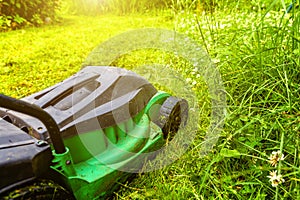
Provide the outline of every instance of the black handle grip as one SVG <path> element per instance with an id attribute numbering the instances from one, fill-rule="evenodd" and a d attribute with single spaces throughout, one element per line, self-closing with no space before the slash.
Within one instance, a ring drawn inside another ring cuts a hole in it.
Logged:
<path id="1" fill-rule="evenodd" d="M 32 116 L 38 119 L 44 124 L 47 129 L 55 151 L 55 153 L 60 154 L 66 152 L 66 149 L 61 136 L 59 128 L 55 121 L 50 114 L 45 111 L 38 106 L 21 100 L 15 99 L 11 97 L 1 94 L 0 95 L 0 107 L 6 108 L 12 110 L 25 114 Z"/>

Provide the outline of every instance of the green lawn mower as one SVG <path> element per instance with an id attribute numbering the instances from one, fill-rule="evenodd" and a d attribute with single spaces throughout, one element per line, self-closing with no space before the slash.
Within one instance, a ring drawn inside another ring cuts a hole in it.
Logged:
<path id="1" fill-rule="evenodd" d="M 188 104 L 186 100 L 175 97 L 165 92 L 159 91 L 145 79 L 131 71 L 120 68 L 100 66 L 87 66 L 74 75 L 64 81 L 44 90 L 19 100 L 0 94 L 0 197 L 4 199 L 103 199 L 109 197 L 119 186 L 119 182 L 124 182 L 134 175 L 146 162 L 152 159 L 154 154 L 147 154 L 147 152 L 153 152 L 163 147 L 170 138 L 182 127 L 186 124 L 188 116 Z"/>

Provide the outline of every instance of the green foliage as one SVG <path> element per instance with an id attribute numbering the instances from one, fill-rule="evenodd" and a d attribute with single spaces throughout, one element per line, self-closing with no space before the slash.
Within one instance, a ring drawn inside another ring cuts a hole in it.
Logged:
<path id="1" fill-rule="evenodd" d="M 285 13 L 285 5 L 278 1 L 256 4 L 248 9 L 246 4 L 233 6 L 228 10 L 217 9 L 211 13 L 192 14 L 186 13 L 177 16 L 177 30 L 189 35 L 203 44 L 222 73 L 228 99 L 228 115 L 223 133 L 213 153 L 208 156 L 208 160 L 212 160 L 205 178 L 200 177 L 201 183 L 195 193 L 204 199 L 211 197 L 221 199 L 294 199 L 299 196 L 299 174 L 300 170 L 299 149 L 299 130 L 300 113 L 299 106 L 300 98 L 299 94 L 300 60 L 299 50 L 300 46 L 300 12 L 297 7 L 299 0 L 295 5 L 291 13 Z M 286 157 L 282 164 L 272 167 L 268 161 L 268 155 L 277 150 L 283 152 Z M 285 182 L 275 188 L 271 186 L 268 173 L 276 169 L 284 177 Z"/>
<path id="2" fill-rule="evenodd" d="M 219 10 L 221 10 L 226 13 L 229 12 L 235 11 L 239 11 L 244 10 L 242 11 L 248 12 L 249 10 L 253 10 L 257 11 L 266 9 L 269 5 L 272 5 L 273 9 L 278 10 L 284 8 L 285 8 L 284 2 L 283 1 L 263 0 L 241 0 L 237 1 L 227 0 L 165 0 L 165 5 L 167 8 L 171 8 L 177 13 L 183 11 L 190 11 L 198 13 L 205 12 L 213 12 Z"/>
<path id="3" fill-rule="evenodd" d="M 57 0 L 53 1 L 33 0 L 0 0 L 0 30 L 7 30 L 16 29 L 28 24 L 31 24 L 36 26 L 40 25 L 44 23 L 48 23 L 52 20 L 56 20 L 56 12 L 59 7 L 59 1 Z"/>

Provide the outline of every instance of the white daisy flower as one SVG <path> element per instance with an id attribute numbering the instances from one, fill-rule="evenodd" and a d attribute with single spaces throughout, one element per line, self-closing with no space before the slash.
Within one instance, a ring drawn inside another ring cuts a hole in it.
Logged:
<path id="1" fill-rule="evenodd" d="M 276 166 L 280 160 L 284 160 L 284 154 L 280 152 L 282 151 L 279 150 L 277 151 L 273 151 L 269 158 L 269 162 L 272 166 Z"/>
<path id="2" fill-rule="evenodd" d="M 270 179 L 269 181 L 271 182 L 272 186 L 272 187 L 276 187 L 280 184 L 285 182 L 285 180 L 283 179 L 281 174 L 277 175 L 277 170 L 273 171 L 271 171 L 270 174 L 270 176 L 266 176 Z"/>

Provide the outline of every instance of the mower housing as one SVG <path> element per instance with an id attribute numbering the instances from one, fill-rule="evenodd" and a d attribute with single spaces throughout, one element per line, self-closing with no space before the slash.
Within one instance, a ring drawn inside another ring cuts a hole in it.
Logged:
<path id="1" fill-rule="evenodd" d="M 157 91 L 147 80 L 128 70 L 112 67 L 88 66 L 64 81 L 44 90 L 19 100 L 10 100 L 16 107 L 20 104 L 20 108 L 16 108 L 0 98 L 0 125 L 0 176 L 0 193 L 34 179 L 49 179 L 59 183 L 73 193 L 76 199 L 94 199 L 108 196 L 118 186 L 117 182 L 121 182 L 139 170 L 148 158 L 143 156 L 145 153 L 157 150 L 165 144 L 166 127 L 176 127 L 172 130 L 178 131 L 180 123 L 165 119 L 175 119 L 174 115 L 179 115 L 175 118 L 185 123 L 187 115 L 187 101 L 180 99 L 176 99 L 167 93 Z M 157 109 L 157 106 L 168 108 L 167 116 L 163 116 L 166 109 Z M 34 109 L 36 114 L 30 114 Z M 56 130 L 53 126 L 57 126 L 58 134 Z M 11 173 L 16 170 L 20 173 Z M 46 124 L 52 121 L 52 125 Z M 174 114 L 173 110 L 179 111 Z M 163 104 L 168 101 L 168 105 Z"/>

